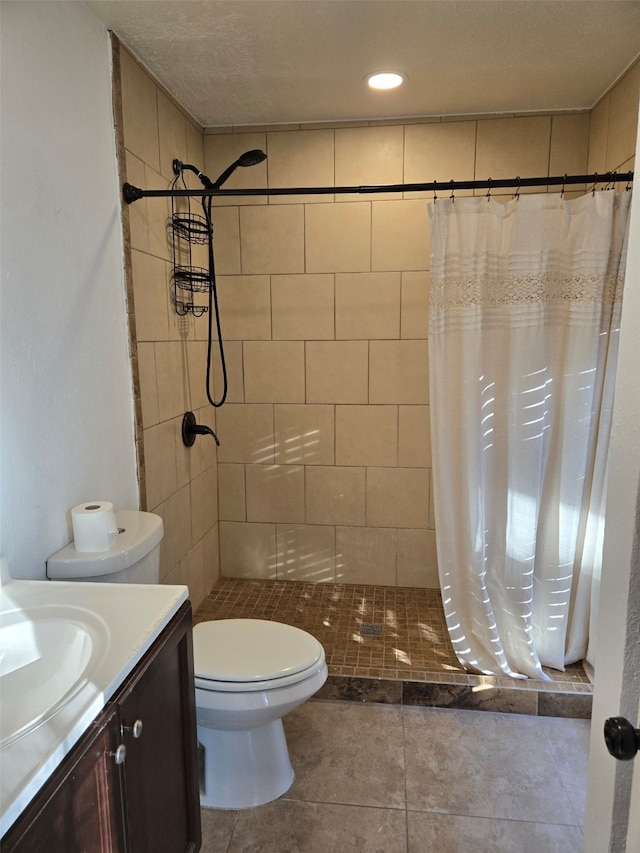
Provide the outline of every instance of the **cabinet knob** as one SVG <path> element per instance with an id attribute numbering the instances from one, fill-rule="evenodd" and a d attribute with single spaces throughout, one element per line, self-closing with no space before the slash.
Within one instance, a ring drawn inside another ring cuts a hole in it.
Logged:
<path id="1" fill-rule="evenodd" d="M 132 725 L 121 725 L 122 733 L 126 732 L 130 732 L 135 739 L 137 739 L 141 736 L 143 728 L 143 723 L 141 719 L 137 719 Z"/>
<path id="2" fill-rule="evenodd" d="M 120 765 L 124 763 L 126 758 L 126 747 L 124 744 L 120 744 L 115 751 L 110 753 L 113 757 L 116 765 Z"/>

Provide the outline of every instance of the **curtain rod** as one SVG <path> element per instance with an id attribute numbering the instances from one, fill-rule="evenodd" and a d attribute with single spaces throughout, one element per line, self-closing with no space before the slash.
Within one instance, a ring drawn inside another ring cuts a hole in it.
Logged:
<path id="1" fill-rule="evenodd" d="M 322 195 L 345 194 L 369 194 L 403 192 L 443 192 L 454 193 L 458 190 L 481 189 L 493 190 L 503 188 L 512 188 L 560 186 L 564 187 L 577 184 L 589 184 L 594 186 L 601 183 L 633 182 L 634 173 L 630 171 L 626 173 L 609 172 L 604 174 L 574 175 L 503 179 L 495 179 L 460 181 L 436 181 L 425 183 L 413 183 L 382 185 L 341 186 L 325 187 L 257 188 L 233 189 L 209 189 L 205 188 L 191 189 L 144 190 L 127 183 L 123 184 L 123 197 L 127 205 L 143 197 L 173 197 L 247 196 Z"/>

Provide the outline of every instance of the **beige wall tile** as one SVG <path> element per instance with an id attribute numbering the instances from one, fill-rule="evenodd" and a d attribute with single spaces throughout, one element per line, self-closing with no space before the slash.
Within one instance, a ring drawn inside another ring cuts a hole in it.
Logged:
<path id="1" fill-rule="evenodd" d="M 186 126 L 187 147 L 186 156 L 186 162 L 194 165 L 202 171 L 204 167 L 204 137 L 201 129 L 195 125 L 187 117 Z M 202 185 L 196 178 L 197 183 L 194 183 L 194 186 Z"/>
<path id="2" fill-rule="evenodd" d="M 219 526 L 217 523 L 203 538 L 203 551 L 204 573 L 205 589 L 208 594 L 220 576 L 219 539 Z"/>
<path id="3" fill-rule="evenodd" d="M 222 325 L 223 339 L 227 377 L 227 392 L 226 401 L 230 403 L 239 403 L 244 402 L 243 346 L 242 341 L 230 341 L 225 338 L 224 325 Z M 217 402 L 221 400 L 224 389 L 223 377 L 218 344 L 214 342 L 212 354 L 212 369 L 214 398 Z"/>
<path id="4" fill-rule="evenodd" d="M 336 338 L 349 340 L 379 338 L 399 338 L 400 320 L 400 272 L 387 272 L 385 273 L 342 273 L 336 275 L 335 290 Z"/>
<path id="5" fill-rule="evenodd" d="M 245 397 L 246 402 L 301 403 L 305 401 L 305 364 L 304 341 L 246 341 L 243 346 Z"/>
<path id="6" fill-rule="evenodd" d="M 155 507 L 162 503 L 177 490 L 177 475 L 175 449 L 175 426 L 173 421 L 167 421 L 144 430 L 145 463 L 147 507 L 149 511 L 153 511 Z"/>
<path id="7" fill-rule="evenodd" d="M 254 276 L 220 276 L 217 283 L 221 321 L 225 340 L 269 340 L 271 336 L 271 312 L 270 279 L 268 275 L 258 275 Z"/>
<path id="8" fill-rule="evenodd" d="M 277 579 L 306 582 L 335 582 L 335 528 L 316 525 L 277 524 L 276 528 L 277 544 Z"/>
<path id="9" fill-rule="evenodd" d="M 215 525 L 218 520 L 216 469 L 210 469 L 191 481 L 190 487 L 191 493 L 192 540 L 195 544 Z"/>
<path id="10" fill-rule="evenodd" d="M 275 436 L 275 461 L 279 464 L 334 465 L 334 405 L 274 405 Z"/>
<path id="11" fill-rule="evenodd" d="M 168 261 L 172 260 L 172 244 L 171 233 L 168 225 L 171 215 L 171 204 L 169 198 L 156 197 L 147 199 L 148 234 L 150 254 Z M 145 177 L 144 188 L 152 190 L 166 190 L 168 181 L 156 170 L 145 164 Z"/>
<path id="12" fill-rule="evenodd" d="M 184 381 L 188 394 L 186 411 L 193 411 L 207 406 L 206 386 L 207 344 L 203 341 L 190 341 L 180 345 L 186 353 L 186 374 Z"/>
<path id="13" fill-rule="evenodd" d="M 241 154 L 249 150 L 258 149 L 267 153 L 266 133 L 253 133 L 204 135 L 204 165 L 202 171 L 214 182 L 230 164 L 236 161 Z M 224 184 L 223 189 L 254 188 L 265 188 L 267 184 L 267 176 L 268 160 L 250 167 L 238 167 Z M 215 200 L 215 205 L 267 204 L 267 198 L 259 196 L 236 196 L 230 197 L 218 196 Z"/>
<path id="14" fill-rule="evenodd" d="M 245 477 L 243 464 L 235 464 L 219 463 L 218 468 L 218 492 L 219 514 L 220 520 L 229 521 L 246 521 Z"/>
<path id="15" fill-rule="evenodd" d="M 449 194 L 446 185 L 448 180 L 465 181 L 474 180 L 476 133 L 476 121 L 448 122 L 406 125 L 405 130 L 405 146 L 404 183 L 442 182 L 442 189 L 437 194 L 444 197 Z M 456 195 L 465 196 L 473 191 L 456 191 Z M 432 198 L 433 192 L 420 194 Z M 418 194 L 411 193 L 409 197 L 418 198 Z"/>
<path id="16" fill-rule="evenodd" d="M 165 262 L 150 255 L 132 250 L 132 267 L 136 325 L 136 333 L 138 342 L 144 341 L 169 340 L 169 324 L 168 317 L 169 305 L 167 271 Z"/>
<path id="17" fill-rule="evenodd" d="M 426 339 L 428 334 L 430 280 L 430 273 L 426 271 L 402 272 L 401 299 L 401 337 L 405 339 Z"/>
<path id="18" fill-rule="evenodd" d="M 308 524 L 333 525 L 339 524 L 350 525 L 363 525 L 365 521 L 365 468 L 310 466 L 306 470 L 306 520 Z"/>
<path id="19" fill-rule="evenodd" d="M 243 405 L 230 403 L 221 407 L 217 414 L 217 431 L 220 444 L 218 451 L 218 462 L 253 463 L 274 463 L 273 405 L 247 404 Z"/>
<path id="20" fill-rule="evenodd" d="M 610 102 L 610 96 L 608 95 L 591 111 L 590 119 L 589 155 L 587 172 L 591 174 L 595 172 L 603 173 L 607 172 L 607 143 Z"/>
<path id="21" fill-rule="evenodd" d="M 274 340 L 295 340 L 334 339 L 334 274 L 328 274 L 305 275 L 271 276 L 272 323 Z"/>
<path id="22" fill-rule="evenodd" d="M 366 522 L 368 526 L 381 527 L 416 528 L 427 528 L 429 521 L 429 469 L 389 468 L 369 468 L 367 472 L 367 505 Z"/>
<path id="23" fill-rule="evenodd" d="M 638 119 L 638 108 L 640 97 L 640 62 L 637 62 L 610 93 L 610 104 L 607 155 L 607 166 L 609 170 L 615 169 L 635 154 Z"/>
<path id="24" fill-rule="evenodd" d="M 551 116 L 532 116 L 504 119 L 478 120 L 476 159 L 476 171 L 475 175 L 478 180 L 505 178 L 547 176 L 548 172 L 549 155 L 551 132 Z M 539 192 L 539 188 L 525 188 L 522 192 L 528 191 Z M 479 194 L 485 194 L 485 190 L 478 190 Z"/>
<path id="25" fill-rule="evenodd" d="M 199 607 L 203 600 L 207 591 L 205 587 L 203 543 L 201 539 L 188 553 L 184 559 L 184 572 L 186 574 L 190 600 L 194 611 Z"/>
<path id="26" fill-rule="evenodd" d="M 188 162 L 187 155 L 187 121 L 185 116 L 163 92 L 158 89 L 157 98 L 160 162 L 160 172 L 167 180 L 172 181 L 175 176 L 173 169 L 173 160 L 177 158 L 183 162 Z"/>
<path id="27" fill-rule="evenodd" d="M 373 584 L 396 586 L 396 577 L 397 530 L 393 529 L 358 527 L 336 527 L 336 578 L 339 583 Z"/>
<path id="28" fill-rule="evenodd" d="M 178 416 L 191 409 L 189 405 L 188 380 L 185 345 L 178 342 L 156 342 L 155 349 L 159 420 L 164 421 Z"/>
<path id="29" fill-rule="evenodd" d="M 137 345 L 140 389 L 143 427 L 148 427 L 158 423 L 159 419 L 158 412 L 158 399 L 156 377 L 154 343 L 141 343 Z"/>
<path id="30" fill-rule="evenodd" d="M 219 525 L 220 547 L 220 572 L 225 577 L 246 577 L 262 579 L 276 579 L 277 569 L 276 529 L 274 524 L 231 522 L 221 521 Z"/>
<path id="31" fill-rule="evenodd" d="M 431 530 L 406 530 L 398 530 L 397 551 L 397 581 L 399 586 L 438 589 L 440 585 L 438 573 L 435 532 Z"/>
<path id="32" fill-rule="evenodd" d="M 349 406 L 336 406 L 336 465 L 357 466 L 395 466 L 397 462 L 398 432 L 398 410 L 397 406 L 351 405 Z"/>
<path id="33" fill-rule="evenodd" d="M 120 55 L 122 90 L 123 125 L 126 148 L 158 172 L 160 166 L 159 155 L 158 122 L 156 91 L 155 84 L 142 68 L 130 55 L 127 51 L 121 48 Z"/>
<path id="34" fill-rule="evenodd" d="M 371 267 L 371 202 L 342 202 L 334 204 L 315 204 L 305 206 L 305 229 L 306 273 L 370 271 Z"/>
<path id="35" fill-rule="evenodd" d="M 242 252 L 242 274 L 281 274 L 305 272 L 304 229 L 304 206 L 299 204 L 279 205 L 249 206 L 239 208 Z"/>
<path id="36" fill-rule="evenodd" d="M 304 523 L 305 519 L 304 485 L 305 479 L 305 470 L 303 466 L 283 465 L 249 465 L 245 470 L 246 487 L 247 520 L 251 522 L 281 522 Z"/>
<path id="37" fill-rule="evenodd" d="M 216 275 L 233 275 L 241 273 L 240 237 L 240 226 L 237 207 L 213 207 L 212 212 L 212 220 L 214 232 L 214 259 Z"/>
<path id="38" fill-rule="evenodd" d="M 399 406 L 399 415 L 398 465 L 404 467 L 431 467 L 431 457 L 430 406 L 415 406 Z"/>
<path id="39" fill-rule="evenodd" d="M 382 201 L 372 203 L 372 270 L 424 270 L 430 267 L 430 231 L 427 210 L 427 203 L 423 198 L 410 200 Z"/>
<path id="40" fill-rule="evenodd" d="M 131 244 L 132 248 L 147 252 L 149 247 L 147 214 L 147 198 L 142 198 L 127 206 L 129 218 L 129 225 Z M 127 182 L 140 188 L 145 188 L 145 172 L 144 163 L 130 152 L 126 150 L 125 154 L 126 168 L 126 178 Z"/>
<path id="41" fill-rule="evenodd" d="M 269 187 L 321 187 L 334 185 L 334 131 L 331 129 L 279 131 L 267 134 Z M 294 196 L 269 196 L 269 203 L 316 203 L 327 200 L 327 196 L 309 195 L 298 195 Z"/>
<path id="42" fill-rule="evenodd" d="M 368 343 L 364 341 L 342 341 L 331 342 L 309 341 L 306 345 L 306 398 L 308 403 L 366 403 L 368 399 Z"/>
<path id="43" fill-rule="evenodd" d="M 403 140 L 404 130 L 402 125 L 386 126 L 377 126 L 341 128 L 335 130 L 335 185 L 342 186 L 379 185 L 403 183 Z M 362 197 L 355 194 L 340 195 L 341 201 L 349 201 Z M 377 194 L 375 198 L 396 198 L 397 194 Z"/>
<path id="44" fill-rule="evenodd" d="M 192 446 L 186 447 L 182 439 L 182 428 L 184 413 L 174 419 L 175 427 L 176 446 L 175 451 L 177 467 L 178 486 L 181 487 L 200 475 L 209 468 L 216 464 L 216 453 L 214 439 L 208 436 L 198 437 Z M 215 431 L 215 412 L 211 407 L 207 406 L 193 411 L 197 423 L 208 426 Z"/>
<path id="45" fill-rule="evenodd" d="M 429 479 L 429 522 L 428 526 L 430 530 L 435 530 L 435 503 L 434 494 L 433 477 L 433 473 L 432 469 L 428 469 Z"/>
<path id="46" fill-rule="evenodd" d="M 587 170 L 589 146 L 590 115 L 586 113 L 573 115 L 552 115 L 552 125 L 549 167 L 549 175 L 580 174 L 585 174 Z M 561 188 L 554 188 L 560 192 Z"/>
<path id="47" fill-rule="evenodd" d="M 428 377 L 428 354 L 426 341 L 370 341 L 370 381 L 369 402 L 374 403 L 384 403 L 427 404 L 429 400 Z"/>
<path id="48" fill-rule="evenodd" d="M 188 487 L 184 487 L 170 496 L 167 500 L 154 510 L 163 519 L 164 527 L 164 534 L 161 552 L 161 580 L 183 558 L 191 547 L 191 514 L 190 491 Z"/>

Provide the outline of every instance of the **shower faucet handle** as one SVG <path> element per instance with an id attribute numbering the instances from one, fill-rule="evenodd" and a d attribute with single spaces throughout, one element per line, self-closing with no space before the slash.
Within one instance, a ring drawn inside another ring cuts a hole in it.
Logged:
<path id="1" fill-rule="evenodd" d="M 187 447 L 191 447 L 194 443 L 197 435 L 211 435 L 214 439 L 218 447 L 220 443 L 214 431 L 209 427 L 205 425 L 198 425 L 195 416 L 192 412 L 186 412 L 183 418 L 182 425 L 182 436 L 183 444 Z"/>

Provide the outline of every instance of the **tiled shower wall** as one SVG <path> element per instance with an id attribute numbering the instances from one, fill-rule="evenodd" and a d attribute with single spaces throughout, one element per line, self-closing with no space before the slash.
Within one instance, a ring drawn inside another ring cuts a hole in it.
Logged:
<path id="1" fill-rule="evenodd" d="M 438 587 L 431 473 L 427 337 L 430 247 L 427 208 L 432 194 L 243 197 L 216 201 L 215 234 L 222 316 L 231 378 L 230 402 L 218 413 L 218 460 L 221 571 L 223 575 L 427 587 Z M 378 184 L 443 180 L 442 196 L 449 196 L 444 181 L 587 172 L 589 114 L 569 114 L 329 127 L 276 128 L 233 133 L 205 133 L 205 170 L 212 178 L 244 150 L 261 147 L 268 155 L 266 163 L 242 171 L 228 186 L 285 187 Z"/>
<path id="2" fill-rule="evenodd" d="M 228 402 L 215 414 L 204 398 L 206 318 L 179 320 L 172 310 L 169 294 L 170 249 L 165 231 L 170 204 L 160 199 L 141 200 L 129 207 L 137 360 L 143 465 L 140 475 L 147 507 L 164 517 L 163 579 L 188 583 L 196 608 L 217 575 L 438 587 L 431 487 L 427 343 L 429 232 L 426 207 L 432 194 L 216 198 L 214 210 L 215 254 L 229 382 Z M 332 186 L 591 172 L 632 168 L 640 77 L 637 65 L 590 114 L 487 117 L 331 126 L 208 129 L 203 134 L 124 50 L 120 51 L 127 181 L 146 188 L 169 186 L 174 157 L 196 164 L 213 179 L 244 150 L 261 147 L 268 155 L 267 162 L 237 171 L 225 187 Z M 212 440 L 204 436 L 188 451 L 180 443 L 181 414 L 188 409 L 217 430 L 221 443 L 216 459 Z"/>
<path id="3" fill-rule="evenodd" d="M 172 308 L 169 285 L 172 253 L 167 231 L 170 203 L 165 199 L 141 199 L 128 207 L 130 245 L 125 245 L 128 289 L 136 313 L 130 318 L 142 508 L 162 516 L 165 532 L 161 550 L 161 577 L 164 583 L 187 583 L 193 604 L 196 608 L 218 577 L 218 528 L 216 454 L 213 439 L 202 436 L 190 450 L 182 446 L 181 419 L 186 411 L 194 411 L 198 422 L 214 426 L 214 415 L 205 397 L 206 329 L 201 321 L 178 317 Z M 116 117 L 126 170 L 125 180 L 138 187 L 166 189 L 173 179 L 172 159 L 199 164 L 203 162 L 203 130 L 181 111 L 125 50 L 115 44 L 114 55 Z M 118 123 L 118 91 L 121 95 L 121 115 Z M 198 256 L 193 263 L 203 263 Z"/>

